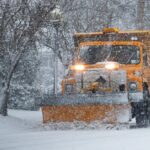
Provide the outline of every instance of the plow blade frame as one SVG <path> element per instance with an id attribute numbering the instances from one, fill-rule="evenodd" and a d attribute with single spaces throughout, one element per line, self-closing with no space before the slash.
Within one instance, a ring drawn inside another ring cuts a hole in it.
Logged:
<path id="1" fill-rule="evenodd" d="M 131 107 L 129 101 L 128 103 L 128 98 L 126 93 L 121 93 L 123 94 L 116 94 L 98 95 L 90 96 L 85 95 L 81 95 L 71 96 L 73 95 L 68 96 L 52 97 L 48 100 L 43 101 L 41 104 L 42 105 L 43 121 L 44 123 L 51 122 L 64 122 L 83 121 L 88 122 L 97 121 L 101 121 L 105 123 L 127 123 L 129 120 L 131 116 Z"/>

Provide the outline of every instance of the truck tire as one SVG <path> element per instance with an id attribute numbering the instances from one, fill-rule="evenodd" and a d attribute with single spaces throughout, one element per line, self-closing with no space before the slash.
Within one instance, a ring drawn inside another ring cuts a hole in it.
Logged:
<path id="1" fill-rule="evenodd" d="M 139 114 L 136 116 L 136 125 L 139 127 L 147 127 L 149 123 L 149 119 L 148 119 L 147 115 L 143 115 Z"/>
<path id="2" fill-rule="evenodd" d="M 143 87 L 143 93 L 144 99 L 146 106 L 146 108 L 145 106 L 147 116 L 148 124 L 150 123 L 150 94 L 148 89 L 148 85 L 145 83 Z"/>

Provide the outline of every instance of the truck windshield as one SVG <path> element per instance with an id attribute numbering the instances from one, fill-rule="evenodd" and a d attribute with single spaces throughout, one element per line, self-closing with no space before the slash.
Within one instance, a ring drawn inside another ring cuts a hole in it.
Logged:
<path id="1" fill-rule="evenodd" d="M 138 64 L 140 61 L 140 50 L 138 46 L 128 45 L 98 45 L 96 46 L 85 46 L 80 48 L 80 58 L 82 62 L 89 64 L 94 64 L 100 62 L 108 61 L 112 61 L 117 62 L 121 64 Z"/>

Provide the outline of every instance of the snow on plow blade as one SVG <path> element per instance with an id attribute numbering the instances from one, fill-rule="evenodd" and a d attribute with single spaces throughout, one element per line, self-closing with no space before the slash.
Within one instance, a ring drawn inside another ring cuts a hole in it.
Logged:
<path id="1" fill-rule="evenodd" d="M 65 122 L 82 121 L 89 122 L 96 121 L 100 121 L 104 123 L 126 123 L 130 120 L 131 109 L 130 105 L 128 101 L 127 95 L 128 94 L 125 93 L 121 94 L 108 94 L 103 96 L 101 95 L 88 96 L 86 95 L 68 96 L 58 97 L 54 98 L 54 97 L 47 101 L 44 101 L 40 104 L 42 105 L 43 121 L 44 123 L 51 122 Z"/>

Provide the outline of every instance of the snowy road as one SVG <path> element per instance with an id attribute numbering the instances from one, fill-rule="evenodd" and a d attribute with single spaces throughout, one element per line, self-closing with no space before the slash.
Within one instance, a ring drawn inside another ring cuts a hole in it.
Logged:
<path id="1" fill-rule="evenodd" d="M 47 131 L 44 131 L 44 127 L 41 124 L 41 117 L 42 117 L 40 112 L 19 111 L 9 110 L 10 117 L 0 117 L 0 150 L 85 150 L 141 150 L 150 150 L 150 128 L 144 129 L 137 129 L 109 130 L 76 130 L 54 131 L 47 129 Z"/>

